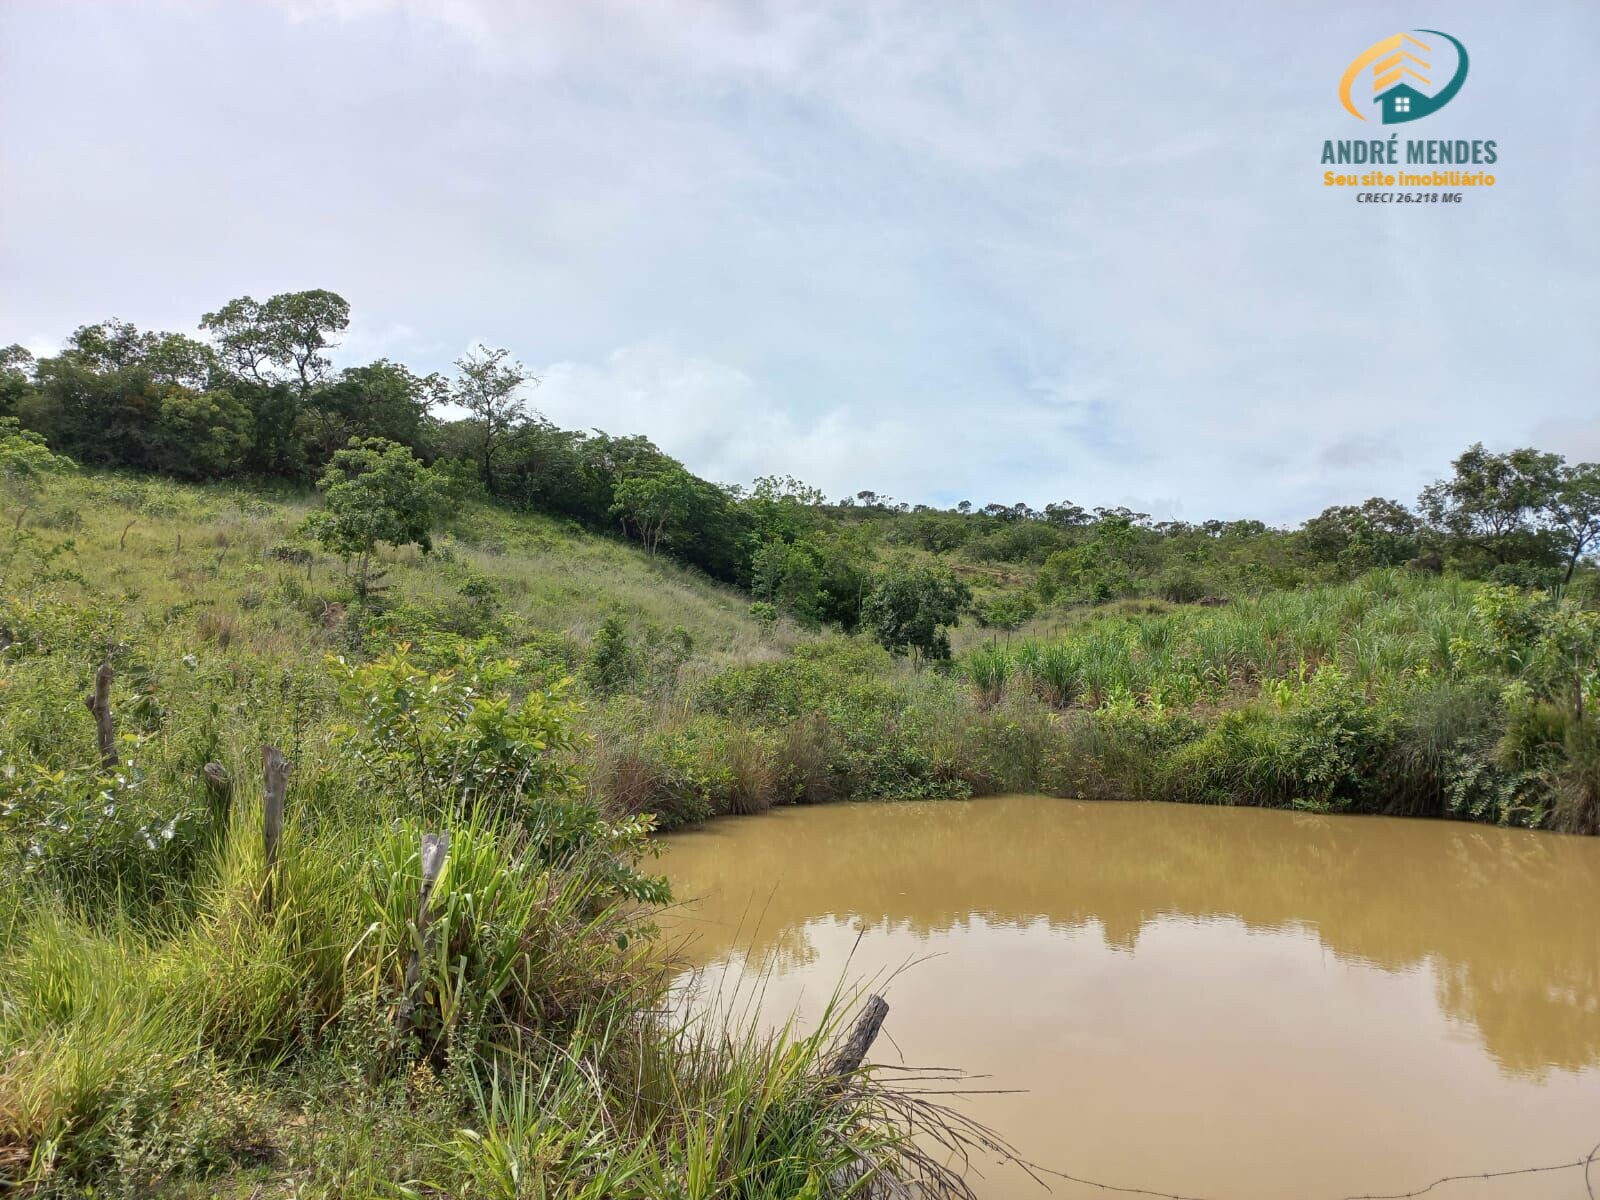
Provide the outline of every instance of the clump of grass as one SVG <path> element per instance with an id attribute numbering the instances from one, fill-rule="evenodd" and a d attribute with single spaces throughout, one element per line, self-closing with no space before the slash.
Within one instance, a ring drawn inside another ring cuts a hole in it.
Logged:
<path id="1" fill-rule="evenodd" d="M 962 660 L 962 669 L 970 683 L 984 702 L 993 703 L 1000 699 L 1013 670 L 1013 655 L 1006 649 L 994 643 L 973 648 Z"/>

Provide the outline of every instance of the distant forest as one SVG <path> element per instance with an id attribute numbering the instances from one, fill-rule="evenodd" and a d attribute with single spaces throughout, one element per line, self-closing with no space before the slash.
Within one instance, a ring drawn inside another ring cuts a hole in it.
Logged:
<path id="1" fill-rule="evenodd" d="M 1126 508 L 1086 508 L 1064 499 L 1037 509 L 1023 503 L 965 501 L 949 509 L 903 503 L 870 490 L 831 500 L 795 478 L 768 476 L 741 487 L 703 480 L 644 437 L 558 428 L 529 405 L 528 392 L 537 381 L 506 350 L 481 347 L 456 362 L 454 375 L 420 374 L 389 359 L 335 370 L 329 356 L 349 322 L 349 303 L 331 291 L 315 290 L 231 301 L 200 318 L 198 335 L 144 331 L 114 319 L 80 327 L 57 355 L 36 358 L 17 344 L 0 351 L 0 418 L 41 435 L 51 450 L 88 467 L 155 473 L 196 481 L 244 478 L 310 485 L 353 439 L 382 439 L 406 448 L 450 489 L 614 533 L 741 588 L 802 623 L 855 627 L 875 564 L 897 553 L 966 580 L 979 621 L 1001 627 L 1020 625 L 1040 605 L 1147 596 L 1186 602 L 1348 579 L 1373 568 L 1403 565 L 1526 586 L 1563 586 L 1600 542 L 1600 467 L 1528 448 L 1495 453 L 1473 444 L 1413 504 L 1382 497 L 1331 507 L 1292 531 L 1255 521 L 1159 521 Z"/>

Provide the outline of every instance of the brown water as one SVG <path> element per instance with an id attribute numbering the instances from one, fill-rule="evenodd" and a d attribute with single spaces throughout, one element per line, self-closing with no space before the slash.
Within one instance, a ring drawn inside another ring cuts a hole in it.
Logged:
<path id="1" fill-rule="evenodd" d="M 893 1006 L 875 1060 L 959 1067 L 1021 1094 L 975 1096 L 962 1103 L 1038 1165 L 1116 1184 L 1234 1200 L 1278 1200 L 1411 1191 L 1441 1176 L 1576 1160 L 1600 1140 L 1600 840 L 1442 823 L 1153 804 L 1096 804 L 1027 796 L 966 801 L 797 808 L 724 821 L 665 839 L 663 867 L 686 904 L 666 921 L 701 974 L 701 1004 L 747 998 L 764 971 L 763 1019 L 814 1018 L 842 977 L 861 983 L 912 963 L 879 988 Z M 1581 1170 L 1440 1186 L 1433 1200 L 1586 1197 Z M 1013 1167 L 984 1166 L 979 1195 L 997 1198 L 1047 1196 Z M 1102 1198 L 1108 1193 L 1052 1179 L 1053 1196 Z"/>

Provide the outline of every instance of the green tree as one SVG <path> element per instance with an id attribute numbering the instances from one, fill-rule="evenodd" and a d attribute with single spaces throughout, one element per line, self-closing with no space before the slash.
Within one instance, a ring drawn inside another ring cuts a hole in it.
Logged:
<path id="1" fill-rule="evenodd" d="M 1561 457 L 1524 447 L 1500 454 L 1487 451 L 1482 443 L 1476 443 L 1454 461 L 1452 477 L 1434 483 L 1422 492 L 1418 505 L 1431 525 L 1465 549 L 1476 551 L 1498 564 L 1540 557 L 1535 520 L 1537 514 L 1549 505 L 1560 483 Z"/>
<path id="2" fill-rule="evenodd" d="M 380 542 L 397 547 L 416 543 L 425 553 L 431 550 L 431 529 L 441 493 L 435 475 L 405 447 L 381 438 L 353 440 L 349 447 L 335 453 L 318 485 L 325 498 L 325 508 L 307 522 L 321 543 L 332 552 L 357 563 L 357 592 L 364 600 L 371 587 L 371 560 Z"/>
<path id="3" fill-rule="evenodd" d="M 740 489 L 732 489 L 732 497 L 739 502 L 748 516 L 753 537 L 762 544 L 776 539 L 791 542 L 817 526 L 820 510 L 825 500 L 823 492 L 791 476 L 768 475 L 756 479 L 747 494 Z"/>
<path id="4" fill-rule="evenodd" d="M 229 392 L 220 390 L 201 392 L 176 387 L 160 400 L 152 442 L 152 465 L 158 470 L 191 479 L 224 477 L 240 469 L 250 444 L 252 417 L 247 407 Z"/>
<path id="5" fill-rule="evenodd" d="M 1576 567 L 1584 555 L 1600 542 L 1600 464 L 1582 463 L 1562 468 L 1555 488 L 1545 508 L 1548 521 L 1563 541 L 1566 558 L 1564 582 L 1570 582 Z"/>
<path id="6" fill-rule="evenodd" d="M 315 426 L 315 450 L 320 461 L 355 437 L 380 437 L 405 445 L 419 453 L 432 447 L 435 429 L 430 410 L 448 398 L 448 383 L 435 373 L 420 377 L 401 364 L 382 359 L 367 365 L 345 369 L 332 381 L 311 396 L 309 415 Z"/>
<path id="7" fill-rule="evenodd" d="M 527 418 L 527 406 L 520 393 L 524 385 L 537 382 L 520 362 L 508 359 L 509 350 L 502 348 L 493 350 L 479 344 L 471 353 L 455 361 L 459 374 L 451 389 L 451 398 L 470 412 L 480 428 L 478 459 L 485 488 L 491 495 L 498 495 L 495 467 L 496 455 L 504 438 Z"/>
<path id="8" fill-rule="evenodd" d="M 1360 505 L 1332 506 L 1303 524 L 1302 537 L 1305 547 L 1316 559 L 1337 565 L 1344 575 L 1353 576 L 1375 567 L 1398 566 L 1415 557 L 1418 551 L 1418 523 L 1416 517 L 1398 502 L 1374 496 Z"/>
<path id="9" fill-rule="evenodd" d="M 969 586 L 952 575 L 927 567 L 899 565 L 884 571 L 863 606 L 863 622 L 879 643 L 895 655 L 910 655 L 919 668 L 924 659 L 939 660 L 950 658 L 949 627 L 956 626 L 971 597 Z"/>
<path id="10" fill-rule="evenodd" d="M 315 442 L 312 396 L 331 378 L 332 366 L 328 353 L 349 324 L 349 305 L 340 295 L 323 289 L 278 294 L 259 302 L 248 296 L 230 301 L 215 312 L 206 313 L 199 324 L 212 338 L 218 355 L 233 379 L 232 390 L 247 402 L 253 416 L 251 466 L 257 470 L 301 478 L 339 444 L 307 445 Z"/>
<path id="11" fill-rule="evenodd" d="M 32 378 L 35 367 L 35 359 L 31 352 L 19 344 L 13 344 L 0 349 L 0 416 L 14 415 L 22 398 L 33 392 Z"/>
<path id="12" fill-rule="evenodd" d="M 1011 590 L 991 597 L 975 607 L 974 612 L 980 627 L 1002 631 L 1009 637 L 1037 613 L 1037 605 L 1032 595 L 1023 590 Z"/>
<path id="13" fill-rule="evenodd" d="M 624 477 L 615 484 L 611 512 L 620 522 L 625 534 L 637 538 L 648 554 L 655 557 L 668 533 L 688 520 L 694 498 L 694 478 L 680 466 L 669 461 Z"/>
<path id="14" fill-rule="evenodd" d="M 821 621 L 823 599 L 822 595 L 823 577 L 816 557 L 808 545 L 774 540 L 763 544 L 751 558 L 751 592 L 759 599 L 767 601 L 806 624 L 815 625 Z"/>
<path id="15" fill-rule="evenodd" d="M 18 414 L 28 426 L 44 434 L 52 447 L 86 464 L 123 466 L 143 470 L 164 469 L 157 459 L 158 426 L 164 401 L 174 395 L 204 391 L 214 380 L 216 360 L 209 346 L 180 334 L 141 331 L 129 323 L 112 320 L 78 328 L 60 354 L 40 359 L 35 365 L 36 388 L 18 398 Z"/>
<path id="16" fill-rule="evenodd" d="M 1131 564 L 1139 531 L 1125 511 L 1102 515 L 1089 539 L 1050 554 L 1043 563 L 1035 586 L 1042 600 L 1049 602 L 1058 598 L 1081 602 L 1098 603 L 1134 592 L 1134 576 Z"/>
<path id="17" fill-rule="evenodd" d="M 70 458 L 52 453 L 41 434 L 21 428 L 16 418 L 0 416 L 0 485 L 12 503 L 23 504 L 32 499 L 40 483 L 49 476 L 73 470 L 76 466 Z"/>
<path id="18" fill-rule="evenodd" d="M 349 304 L 340 295 L 323 289 L 278 294 L 261 303 L 246 295 L 204 315 L 199 325 L 213 336 L 218 352 L 236 375 L 262 385 L 287 383 L 303 397 L 325 382 L 332 367 L 325 351 L 337 347 L 332 338 L 349 327 Z"/>
<path id="19" fill-rule="evenodd" d="M 610 525 L 611 482 L 586 467 L 584 448 L 589 439 L 583 432 L 564 430 L 536 414 L 509 432 L 499 451 L 496 475 L 502 496 L 521 506 L 563 515 L 597 528 Z M 471 435 L 462 443 L 476 460 L 476 428 L 464 431 Z M 447 430 L 448 435 L 460 441 L 460 430 Z"/>

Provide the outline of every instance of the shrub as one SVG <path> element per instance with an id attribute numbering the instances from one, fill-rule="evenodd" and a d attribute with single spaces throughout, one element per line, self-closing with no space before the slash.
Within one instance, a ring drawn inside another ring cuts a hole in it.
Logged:
<path id="1" fill-rule="evenodd" d="M 188 879 L 201 849 L 213 832 L 212 815 L 200 804 L 176 809 L 140 766 L 130 763 L 111 773 L 88 767 L 50 769 L 36 762 L 17 762 L 0 754 L 0 836 L 8 846 L 8 864 L 0 870 L 0 883 L 13 888 L 35 880 L 90 906 L 103 906 L 123 896 L 136 905 L 153 905 L 167 898 Z"/>
<path id="2" fill-rule="evenodd" d="M 588 685 L 602 695 L 623 689 L 637 678 L 639 671 L 637 657 L 622 618 L 614 614 L 605 618 L 591 642 L 583 676 Z"/>
<path id="3" fill-rule="evenodd" d="M 560 684 L 547 691 L 530 691 L 515 703 L 505 690 L 520 665 L 516 661 L 482 658 L 481 649 L 461 642 L 455 648 L 455 664 L 431 672 L 414 663 L 407 644 L 366 665 L 335 659 L 344 705 L 358 718 L 360 738 L 350 741 L 351 750 L 371 784 L 402 803 L 399 811 L 435 816 L 469 813 L 478 808 L 500 815 L 529 816 L 540 802 L 559 804 L 577 794 L 575 706 L 564 698 Z"/>

